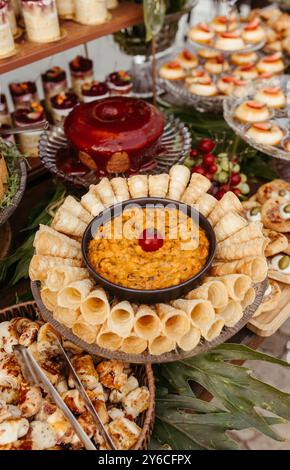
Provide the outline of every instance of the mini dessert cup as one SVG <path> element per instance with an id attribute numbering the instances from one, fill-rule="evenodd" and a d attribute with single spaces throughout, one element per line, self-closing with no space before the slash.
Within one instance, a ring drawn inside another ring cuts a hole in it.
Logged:
<path id="1" fill-rule="evenodd" d="M 6 142 L 10 142 L 14 144 L 15 144 L 14 134 L 10 134 L 6 133 L 8 134 L 1 134 L 1 138 L 5 140 Z M 9 124 L 4 124 L 0 123 L 0 129 L 4 129 L 7 130 L 11 129 L 11 125 Z"/>
<path id="2" fill-rule="evenodd" d="M 51 42 L 60 38 L 61 35 L 60 30 L 56 5 L 54 0 L 21 0 L 21 2 L 26 30 L 28 40 L 37 43 L 44 43 Z"/>
<path id="3" fill-rule="evenodd" d="M 45 119 L 44 110 L 42 106 L 38 103 L 32 103 L 30 109 L 20 109 L 16 110 L 13 116 L 14 123 L 15 127 L 22 128 L 24 131 L 26 127 L 30 127 L 34 125 L 44 128 L 45 124 Z M 40 137 L 43 129 L 38 131 L 24 132 L 18 135 L 19 143 L 21 152 L 26 156 L 34 158 L 38 156 L 38 149 Z"/>
<path id="4" fill-rule="evenodd" d="M 75 8 L 74 5 L 74 0 L 56 0 L 56 4 L 59 17 L 62 19 L 73 19 L 74 17 Z"/>
<path id="5" fill-rule="evenodd" d="M 0 59 L 3 58 L 8 57 L 13 54 L 15 50 L 15 46 L 13 36 L 11 29 L 9 18 L 9 12 L 8 5 L 7 1 L 0 0 Z"/>
<path id="6" fill-rule="evenodd" d="M 14 37 L 17 36 L 18 32 L 18 27 L 17 25 L 15 13 L 13 8 L 12 1 L 10 0 L 7 1 L 8 5 L 8 17 L 10 25 L 11 31 Z"/>
<path id="7" fill-rule="evenodd" d="M 0 94 L 0 125 L 11 125 L 11 117 L 8 108 L 6 96 L 4 94 Z"/>
<path id="8" fill-rule="evenodd" d="M 75 0 L 75 20 L 81 24 L 90 25 L 96 25 L 101 24 L 107 21 L 108 17 L 107 2 L 106 0 Z"/>
<path id="9" fill-rule="evenodd" d="M 93 65 L 93 61 L 87 58 L 80 56 L 78 56 L 69 63 L 71 75 L 72 87 L 74 92 L 78 96 L 81 101 L 82 97 L 82 87 L 84 83 L 91 83 L 94 79 Z"/>
<path id="10" fill-rule="evenodd" d="M 57 125 L 63 122 L 65 118 L 79 102 L 78 96 L 75 93 L 67 92 L 56 95 L 51 98 L 51 105 L 53 121 L 55 125 Z"/>
<path id="11" fill-rule="evenodd" d="M 15 15 L 15 16 L 19 16 L 21 15 L 21 11 L 20 0 L 11 0 L 12 7 L 14 11 Z"/>
<path id="12" fill-rule="evenodd" d="M 25 109 L 30 108 L 31 103 L 39 101 L 37 90 L 35 82 L 29 81 L 24 82 L 12 83 L 9 86 L 10 92 L 13 102 L 15 109 Z"/>
<path id="13" fill-rule="evenodd" d="M 111 73 L 107 78 L 106 81 L 110 91 L 111 95 L 116 95 L 129 96 L 133 93 L 132 92 L 133 85 L 131 76 L 126 72 L 122 70 L 120 71 Z"/>
<path id="14" fill-rule="evenodd" d="M 67 79 L 65 70 L 57 66 L 55 66 L 45 72 L 42 76 L 42 81 L 46 104 L 47 108 L 51 111 L 51 98 L 54 96 L 67 91 L 68 87 Z"/>
<path id="15" fill-rule="evenodd" d="M 82 101 L 86 103 L 97 100 L 109 97 L 110 96 L 109 89 L 106 83 L 104 82 L 100 82 L 94 81 L 92 82 L 83 84 L 82 89 Z"/>

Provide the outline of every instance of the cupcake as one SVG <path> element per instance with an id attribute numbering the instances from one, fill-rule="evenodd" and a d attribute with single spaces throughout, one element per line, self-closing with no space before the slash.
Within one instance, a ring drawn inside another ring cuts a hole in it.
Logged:
<path id="1" fill-rule="evenodd" d="M 221 33 L 217 39 L 215 45 L 218 49 L 226 51 L 234 51 L 243 49 L 245 46 L 245 44 L 239 32 L 227 32 L 225 33 Z"/>
<path id="2" fill-rule="evenodd" d="M 31 103 L 39 101 L 37 90 L 35 82 L 29 81 L 24 82 L 12 83 L 9 86 L 10 92 L 15 109 L 24 109 L 30 108 Z"/>
<path id="3" fill-rule="evenodd" d="M 75 10 L 75 20 L 81 24 L 90 25 L 96 25 L 101 24 L 107 21 L 108 17 L 107 2 L 106 0 L 74 0 Z"/>
<path id="4" fill-rule="evenodd" d="M 59 17 L 62 19 L 74 19 L 74 13 L 75 9 L 74 4 L 74 0 L 56 0 L 56 4 Z"/>
<path id="5" fill-rule="evenodd" d="M 52 97 L 56 95 L 66 91 L 68 87 L 65 70 L 64 70 L 57 66 L 55 66 L 48 70 L 41 76 L 44 93 L 47 107 L 50 108 L 50 101 Z"/>
<path id="6" fill-rule="evenodd" d="M 107 84 L 111 94 L 114 95 L 130 96 L 132 91 L 133 85 L 131 76 L 126 72 L 122 70 L 121 71 L 115 72 L 112 73 L 107 76 L 106 81 Z"/>
<path id="7" fill-rule="evenodd" d="M 12 134 L 6 133 L 8 134 L 1 134 L 1 138 L 7 142 L 11 142 L 11 143 L 15 144 L 15 142 L 14 135 Z M 1 123 L 0 121 L 0 129 L 9 131 L 7 130 L 11 129 L 11 125 L 9 124 Z"/>
<path id="8" fill-rule="evenodd" d="M 56 95 L 51 98 L 51 104 L 52 114 L 53 120 L 56 125 L 62 122 L 65 118 L 79 102 L 78 96 L 74 93 L 69 92 L 65 92 L 60 94 Z"/>
<path id="9" fill-rule="evenodd" d="M 198 24 L 190 29 L 188 35 L 190 39 L 196 42 L 201 43 L 205 43 L 203 44 L 210 43 L 213 39 L 215 35 L 215 34 L 214 30 L 207 25 L 207 24 L 202 22 Z"/>
<path id="10" fill-rule="evenodd" d="M 245 52 L 235 53 L 231 55 L 231 61 L 234 65 L 241 66 L 255 63 L 258 59 L 258 56 L 256 52 L 252 51 L 253 52 Z"/>
<path id="11" fill-rule="evenodd" d="M 244 80 L 253 80 L 257 78 L 258 76 L 258 72 L 255 64 L 250 64 L 246 65 L 240 66 L 235 69 L 233 73 L 237 78 Z"/>
<path id="12" fill-rule="evenodd" d="M 0 124 L 4 125 L 5 124 L 10 125 L 11 123 L 11 117 L 8 108 L 6 96 L 4 94 L 0 94 Z"/>
<path id="13" fill-rule="evenodd" d="M 276 109 L 283 108 L 286 104 L 286 97 L 284 93 L 280 87 L 265 87 L 267 88 L 260 89 L 256 94 L 254 98 L 255 100 L 264 104 L 272 108 L 278 108 Z"/>
<path id="14" fill-rule="evenodd" d="M 242 36 L 245 42 L 252 44 L 256 44 L 261 42 L 265 40 L 266 36 L 265 32 L 262 26 L 261 26 L 259 18 L 256 18 L 250 23 L 243 27 Z"/>
<path id="15" fill-rule="evenodd" d="M 217 87 L 211 78 L 204 78 L 198 80 L 190 85 L 189 89 L 191 93 L 192 93 L 199 96 L 210 97 L 216 96 L 218 93 L 218 89 Z"/>
<path id="16" fill-rule="evenodd" d="M 109 89 L 106 83 L 104 82 L 100 82 L 94 81 L 90 83 L 85 83 L 82 87 L 82 101 L 86 103 L 88 103 L 92 101 L 101 99 L 109 97 L 110 93 L 109 94 Z"/>
<path id="17" fill-rule="evenodd" d="M 47 43 L 59 39 L 60 35 L 60 30 L 56 5 L 54 0 L 21 0 L 21 2 L 27 37 L 29 41 L 40 43 Z"/>
<path id="18" fill-rule="evenodd" d="M 184 49 L 177 57 L 176 59 L 185 70 L 186 68 L 186 70 L 194 68 L 198 66 L 198 60 L 196 56 L 186 49 Z"/>
<path id="19" fill-rule="evenodd" d="M 237 28 L 237 24 L 235 19 L 235 15 L 231 15 L 231 17 L 229 18 L 225 16 L 216 16 L 210 24 L 212 28 L 215 32 L 221 33 L 234 30 Z"/>
<path id="20" fill-rule="evenodd" d="M 80 56 L 76 56 L 69 64 L 71 76 L 72 83 L 72 87 L 75 94 L 81 99 L 82 97 L 82 88 L 83 84 L 87 82 L 91 82 L 94 80 L 93 63 L 91 59 Z"/>
<path id="21" fill-rule="evenodd" d="M 262 103 L 255 101 L 246 101 L 238 106 L 235 111 L 235 117 L 242 122 L 253 122 L 253 123 L 265 121 L 270 118 L 270 112 L 266 105 Z"/>
<path id="22" fill-rule="evenodd" d="M 14 52 L 15 46 L 13 37 L 9 21 L 8 6 L 7 2 L 0 0 L 0 58 L 8 56 Z"/>
<path id="23" fill-rule="evenodd" d="M 42 106 L 38 103 L 33 102 L 29 109 L 19 109 L 15 111 L 13 115 L 13 119 L 15 127 L 22 128 L 25 130 L 26 127 L 34 126 L 38 125 L 43 128 L 45 124 L 45 119 L 44 110 Z M 40 131 L 32 132 L 26 132 L 18 135 L 19 143 L 21 152 L 25 155 L 32 157 L 38 157 L 38 148 L 40 136 L 42 132 L 42 128 Z"/>
<path id="24" fill-rule="evenodd" d="M 185 71 L 179 62 L 179 61 L 175 60 L 164 64 L 160 67 L 159 72 L 159 76 L 164 79 L 171 80 L 180 80 L 184 79 L 186 75 Z"/>
<path id="25" fill-rule="evenodd" d="M 228 63 L 222 55 L 220 55 L 215 58 L 207 60 L 204 66 L 205 70 L 211 74 L 216 75 L 218 75 L 224 72 L 228 71 L 229 67 Z"/>
<path id="26" fill-rule="evenodd" d="M 259 123 L 255 123 L 250 127 L 246 133 L 246 136 L 252 139 L 256 142 L 261 144 L 275 146 L 280 144 L 284 136 L 284 132 L 275 124 L 271 122 L 263 122 Z"/>
<path id="27" fill-rule="evenodd" d="M 272 55 L 263 58 L 258 62 L 257 67 L 259 73 L 267 73 L 276 74 L 280 73 L 284 71 L 285 65 L 283 61 L 281 53 L 277 53 Z"/>

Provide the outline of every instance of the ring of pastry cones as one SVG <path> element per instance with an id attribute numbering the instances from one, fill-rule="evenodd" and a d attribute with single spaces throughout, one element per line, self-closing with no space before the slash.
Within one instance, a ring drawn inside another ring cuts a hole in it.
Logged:
<path id="1" fill-rule="evenodd" d="M 266 286 L 267 264 L 264 252 L 267 242 L 259 222 L 249 222 L 243 216 L 243 207 L 238 198 L 230 191 L 219 201 L 207 193 L 211 185 L 207 178 L 196 173 L 191 174 L 188 168 L 182 165 L 174 165 L 168 174 L 154 175 L 135 175 L 128 178 L 103 178 L 98 185 L 92 185 L 87 193 L 79 201 L 69 196 L 58 210 L 50 227 L 40 226 L 34 241 L 35 254 L 31 261 L 29 272 L 35 297 L 45 318 L 65 336 L 81 347 L 92 353 L 131 362 L 161 362 L 178 360 L 207 350 L 228 339 L 247 323 L 260 303 Z M 138 305 L 112 298 L 106 291 L 92 281 L 88 272 L 84 267 L 81 254 L 81 238 L 89 221 L 108 207 L 118 202 L 147 196 L 164 197 L 190 204 L 206 216 L 213 226 L 218 244 L 216 258 L 209 275 L 200 286 L 188 293 L 185 297 L 170 302 L 153 305 Z"/>

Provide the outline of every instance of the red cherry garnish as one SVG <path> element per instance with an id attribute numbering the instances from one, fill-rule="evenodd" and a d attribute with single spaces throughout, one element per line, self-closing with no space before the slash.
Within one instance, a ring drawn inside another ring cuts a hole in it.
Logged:
<path id="1" fill-rule="evenodd" d="M 156 251 L 162 247 L 164 243 L 164 239 L 160 236 L 156 230 L 152 229 L 145 229 L 142 233 L 141 237 L 139 238 L 138 242 L 142 249 L 146 252 L 152 252 Z"/>
<path id="2" fill-rule="evenodd" d="M 255 109 L 262 109 L 265 105 L 262 103 L 254 101 L 248 101 L 247 104 L 248 107 Z"/>
<path id="3" fill-rule="evenodd" d="M 270 87 L 268 88 L 264 88 L 264 93 L 272 95 L 278 94 L 281 90 L 279 87 L 274 87 L 270 88 Z"/>
<path id="4" fill-rule="evenodd" d="M 275 62 L 281 59 L 281 53 L 279 52 L 277 53 L 276 53 L 272 55 L 268 56 L 263 59 L 264 62 L 269 63 Z"/>
<path id="5" fill-rule="evenodd" d="M 183 52 L 183 56 L 185 60 L 191 60 L 195 57 L 191 54 L 191 52 L 186 49 Z"/>
<path id="6" fill-rule="evenodd" d="M 200 151 L 207 154 L 212 152 L 212 151 L 215 147 L 215 143 L 210 139 L 202 139 L 199 143 L 198 147 Z"/>
<path id="7" fill-rule="evenodd" d="M 200 165 L 197 165 L 192 168 L 192 173 L 198 173 L 204 176 L 206 175 L 206 169 L 204 168 Z"/>
<path id="8" fill-rule="evenodd" d="M 198 150 L 194 149 L 193 148 L 190 152 L 190 157 L 193 159 L 197 158 L 199 154 Z"/>
<path id="9" fill-rule="evenodd" d="M 244 29 L 249 31 L 257 29 L 258 25 L 259 27 L 260 22 L 261 21 L 257 18 L 252 21 L 252 22 L 247 24 Z"/>
<path id="10" fill-rule="evenodd" d="M 230 181 L 232 186 L 237 186 L 241 181 L 241 177 L 239 173 L 232 173 L 231 177 L 231 181 Z"/>
<path id="11" fill-rule="evenodd" d="M 203 155 L 203 162 L 206 167 L 209 167 L 215 163 L 215 157 L 212 153 L 208 153 Z"/>

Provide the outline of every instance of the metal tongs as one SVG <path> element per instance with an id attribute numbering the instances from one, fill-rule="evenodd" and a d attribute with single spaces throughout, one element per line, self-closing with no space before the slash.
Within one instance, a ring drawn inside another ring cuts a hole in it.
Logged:
<path id="1" fill-rule="evenodd" d="M 3 135 L 21 134 L 29 132 L 36 132 L 48 130 L 49 126 L 49 122 L 45 120 L 45 123 L 34 125 L 23 127 L 14 127 L 2 129 L 0 124 L 0 136 Z"/>
<path id="2" fill-rule="evenodd" d="M 54 402 L 61 410 L 70 423 L 75 432 L 87 450 L 97 450 L 93 443 L 87 435 L 63 400 L 55 388 L 48 379 L 28 349 L 21 345 L 16 345 L 13 349 L 21 367 L 24 378 L 29 383 L 35 385 L 41 385 L 45 390 Z"/>

